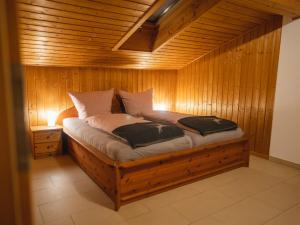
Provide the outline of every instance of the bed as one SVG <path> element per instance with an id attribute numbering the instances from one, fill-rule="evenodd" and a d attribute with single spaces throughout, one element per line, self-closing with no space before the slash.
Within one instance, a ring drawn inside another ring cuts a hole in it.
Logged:
<path id="1" fill-rule="evenodd" d="M 203 178 L 227 171 L 232 169 L 249 165 L 249 150 L 248 139 L 244 136 L 239 138 L 193 147 L 189 146 L 186 148 L 174 151 L 160 151 L 159 154 L 142 157 L 131 158 L 123 160 L 110 156 L 78 135 L 70 131 L 70 127 L 64 126 L 63 130 L 64 136 L 65 148 L 79 165 L 103 190 L 112 200 L 115 205 L 115 210 L 118 210 L 121 206 L 145 197 L 196 181 Z M 76 120 L 77 114 L 76 108 L 72 107 L 62 112 L 58 118 L 57 123 L 62 124 L 64 119 L 71 118 Z M 113 103 L 113 113 L 121 110 Z"/>

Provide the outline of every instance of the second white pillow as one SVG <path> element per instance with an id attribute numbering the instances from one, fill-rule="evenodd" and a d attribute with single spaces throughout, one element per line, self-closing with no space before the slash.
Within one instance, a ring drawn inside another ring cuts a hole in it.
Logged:
<path id="1" fill-rule="evenodd" d="M 153 91 L 154 90 L 150 89 L 143 92 L 137 93 L 132 93 L 120 90 L 119 94 L 125 107 L 126 113 L 127 113 L 134 116 L 140 116 L 144 113 L 153 111 L 153 104 L 152 100 L 153 96 Z"/>

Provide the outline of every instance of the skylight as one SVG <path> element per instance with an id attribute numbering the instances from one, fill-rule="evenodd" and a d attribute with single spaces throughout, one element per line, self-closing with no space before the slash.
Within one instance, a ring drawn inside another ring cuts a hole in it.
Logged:
<path id="1" fill-rule="evenodd" d="M 148 18 L 147 22 L 149 22 L 155 24 L 158 22 L 161 17 L 165 14 L 173 7 L 174 7 L 179 0 L 165 0 L 167 1 L 163 4 L 162 5 L 152 16 Z"/>

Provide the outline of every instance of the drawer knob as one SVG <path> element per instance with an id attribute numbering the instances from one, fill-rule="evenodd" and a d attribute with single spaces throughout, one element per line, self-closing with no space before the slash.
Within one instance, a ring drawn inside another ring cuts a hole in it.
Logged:
<path id="1" fill-rule="evenodd" d="M 51 137 L 49 136 L 45 137 L 48 139 Z"/>

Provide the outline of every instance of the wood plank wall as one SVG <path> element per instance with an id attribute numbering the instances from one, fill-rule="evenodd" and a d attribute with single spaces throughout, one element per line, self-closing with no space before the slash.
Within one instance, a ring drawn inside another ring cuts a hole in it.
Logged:
<path id="1" fill-rule="evenodd" d="M 246 132 L 250 136 L 251 150 L 263 156 L 267 156 L 269 152 L 270 137 L 272 120 L 273 108 L 280 43 L 282 17 L 274 17 L 273 21 L 257 28 L 246 34 L 235 39 L 185 67 L 178 72 L 178 78 L 176 106 L 176 111 L 202 115 L 214 115 L 236 121 Z"/>
<path id="2" fill-rule="evenodd" d="M 111 88 L 115 88 L 125 90 L 132 92 L 137 92 L 152 88 L 154 89 L 154 106 L 166 108 L 168 110 L 175 110 L 174 106 L 176 94 L 177 70 L 145 70 L 123 69 L 94 68 L 62 67 L 44 67 L 24 66 L 24 71 L 26 83 L 26 104 L 25 111 L 28 117 L 29 125 L 43 125 L 47 123 L 46 119 L 48 110 L 59 112 L 73 105 L 67 94 L 70 91 L 85 91 L 106 90 Z"/>
<path id="3" fill-rule="evenodd" d="M 250 136 L 251 150 L 263 156 L 268 156 L 272 119 L 274 98 L 280 42 L 282 17 L 275 17 L 272 22 L 262 25 L 216 49 L 180 70 L 147 70 L 69 67 L 45 67 L 25 66 L 24 71 L 26 82 L 26 111 L 28 119 L 30 125 L 41 125 L 46 124 L 46 110 L 53 110 L 59 112 L 73 105 L 67 95 L 67 91 L 82 91 L 105 90 L 113 87 L 134 92 L 142 91 L 149 88 L 153 88 L 155 93 L 154 104 L 164 106 L 164 109 L 200 115 L 215 115 L 236 121 L 246 132 Z"/>

